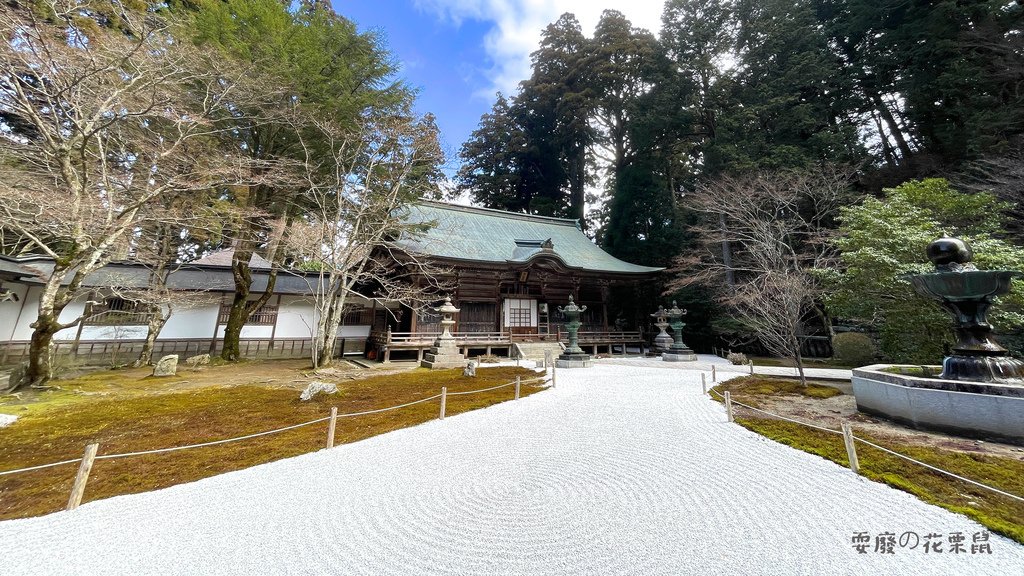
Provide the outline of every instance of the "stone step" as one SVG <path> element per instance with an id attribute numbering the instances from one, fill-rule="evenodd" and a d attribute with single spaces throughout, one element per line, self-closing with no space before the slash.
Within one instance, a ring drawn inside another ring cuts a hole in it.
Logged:
<path id="1" fill-rule="evenodd" d="M 545 352 L 550 350 L 553 358 L 556 358 L 565 350 L 561 343 L 552 341 L 553 342 L 520 342 L 514 343 L 515 352 L 514 357 L 521 359 L 542 361 L 545 357 Z"/>

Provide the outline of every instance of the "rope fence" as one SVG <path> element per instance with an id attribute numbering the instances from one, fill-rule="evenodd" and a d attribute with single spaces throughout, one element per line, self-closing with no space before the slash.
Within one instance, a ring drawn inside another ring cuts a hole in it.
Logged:
<path id="1" fill-rule="evenodd" d="M 859 473 L 859 462 L 854 443 L 859 442 L 892 455 L 934 471 L 1018 501 L 1024 502 L 1024 497 L 1013 494 L 926 463 L 896 451 L 882 446 L 853 434 L 849 424 L 844 422 L 842 430 L 836 430 L 791 418 L 764 410 L 733 400 L 728 390 L 724 396 L 715 390 L 711 389 L 707 391 L 725 401 L 729 422 L 734 421 L 732 414 L 732 405 L 737 405 L 775 418 L 831 433 L 843 436 L 849 459 L 851 468 L 855 473 Z"/>
<path id="2" fill-rule="evenodd" d="M 446 387 L 438 394 L 410 402 L 390 407 L 343 414 L 338 414 L 336 408 L 331 408 L 331 415 L 292 425 L 242 436 L 187 445 L 156 449 L 113 454 L 97 455 L 98 444 L 88 444 L 82 457 L 12 470 L 0 471 L 0 476 L 10 475 L 77 463 L 81 463 L 66 510 L 73 510 L 80 504 L 92 465 L 95 460 L 106 460 L 171 452 L 231 443 L 274 434 L 329 421 L 327 448 L 331 448 L 334 444 L 335 421 L 339 418 L 355 417 L 391 411 L 441 399 L 439 419 L 443 420 L 445 415 L 446 397 L 450 396 L 475 394 L 492 391 L 515 385 L 515 401 L 520 399 L 520 384 L 539 382 L 553 382 L 553 378 L 541 377 L 524 380 L 517 377 L 515 381 L 483 389 L 448 393 Z"/>

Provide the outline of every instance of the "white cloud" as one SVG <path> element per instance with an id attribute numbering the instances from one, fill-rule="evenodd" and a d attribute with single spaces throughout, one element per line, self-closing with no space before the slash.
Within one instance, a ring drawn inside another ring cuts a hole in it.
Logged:
<path id="1" fill-rule="evenodd" d="M 491 60 L 491 68 L 484 72 L 492 85 L 479 92 L 489 99 L 496 90 L 511 95 L 516 89 L 519 82 L 530 75 L 530 53 L 537 49 L 542 30 L 564 13 L 569 12 L 575 14 L 587 36 L 591 36 L 603 10 L 612 9 L 622 12 L 634 26 L 647 29 L 656 34 L 660 31 L 660 20 L 665 0 L 607 0 L 600 2 L 592 0 L 415 0 L 417 7 L 434 13 L 440 18 L 458 25 L 467 19 L 493 23 L 484 40 L 484 47 Z"/>

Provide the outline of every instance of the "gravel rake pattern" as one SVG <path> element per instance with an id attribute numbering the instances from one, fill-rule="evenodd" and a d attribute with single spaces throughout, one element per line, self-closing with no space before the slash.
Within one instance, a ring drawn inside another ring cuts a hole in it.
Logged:
<path id="1" fill-rule="evenodd" d="M 74 512 L 0 523 L 3 574 L 714 574 L 860 574 L 871 573 L 987 575 L 1024 573 L 1024 546 L 991 535 L 992 555 L 925 554 L 922 550 L 897 549 L 895 555 L 857 554 L 850 543 L 854 532 L 964 532 L 969 540 L 982 526 L 883 485 L 853 475 L 848 469 L 771 441 L 725 421 L 724 407 L 701 395 L 699 372 L 602 365 L 591 369 L 559 371 L 557 389 L 328 450 L 149 493 L 87 503 Z"/>

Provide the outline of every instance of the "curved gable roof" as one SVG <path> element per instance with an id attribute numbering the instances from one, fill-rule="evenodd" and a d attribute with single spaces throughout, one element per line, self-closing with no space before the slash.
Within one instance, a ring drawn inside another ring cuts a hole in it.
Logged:
<path id="1" fill-rule="evenodd" d="M 663 269 L 637 265 L 620 260 L 605 252 L 595 244 L 578 228 L 575 220 L 538 216 L 435 202 L 422 201 L 409 207 L 408 222 L 434 224 L 423 236 L 402 238 L 399 243 L 408 250 L 436 257 L 455 260 L 497 263 L 524 263 L 538 256 L 546 254 L 561 259 L 568 267 L 587 271 L 629 274 L 649 274 Z"/>

